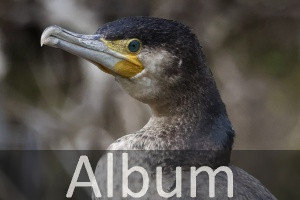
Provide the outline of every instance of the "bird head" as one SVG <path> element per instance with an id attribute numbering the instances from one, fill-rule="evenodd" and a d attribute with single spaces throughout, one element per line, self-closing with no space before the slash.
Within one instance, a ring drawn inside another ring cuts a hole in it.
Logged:
<path id="1" fill-rule="evenodd" d="M 179 90 L 187 91 L 193 83 L 195 77 L 205 73 L 204 57 L 201 51 L 201 48 L 196 37 L 189 28 L 175 21 L 157 18 L 145 17 L 129 17 L 105 24 L 97 30 L 95 34 L 89 35 L 77 34 L 57 26 L 51 26 L 45 29 L 41 37 L 41 45 L 46 45 L 62 49 L 85 59 L 96 65 L 103 71 L 113 76 L 130 95 L 138 100 L 148 104 L 165 103 L 173 99 L 175 95 Z"/>

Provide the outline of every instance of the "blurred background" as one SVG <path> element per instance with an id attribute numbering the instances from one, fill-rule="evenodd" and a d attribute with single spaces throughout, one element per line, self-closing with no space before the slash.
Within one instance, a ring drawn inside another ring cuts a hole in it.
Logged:
<path id="1" fill-rule="evenodd" d="M 139 129 L 148 121 L 150 114 L 147 106 L 133 99 L 120 89 L 113 77 L 103 73 L 98 68 L 83 60 L 60 50 L 48 47 L 40 48 L 40 35 L 47 26 L 55 24 L 80 33 L 92 34 L 105 23 L 125 16 L 142 15 L 160 17 L 177 20 L 191 27 L 198 37 L 207 57 L 207 62 L 213 72 L 236 133 L 234 149 L 255 149 L 300 150 L 300 0 L 259 0 L 253 1 L 231 0 L 198 1 L 190 0 L 151 0 L 99 0 L 95 1 L 81 0 L 1 0 L 0 5 L 0 149 L 50 149 L 54 150 L 75 149 L 98 150 L 107 148 L 116 138 Z M 54 151 L 48 152 L 34 151 L 11 152 L 0 151 L 0 199 L 61 199 L 66 189 L 78 158 L 73 151 Z M 243 151 L 240 156 L 233 155 L 233 162 L 258 178 L 280 199 L 299 199 L 298 185 L 299 181 L 299 153 L 269 152 L 254 152 L 249 155 Z M 99 157 L 98 152 L 94 160 L 93 168 Z M 86 192 L 85 196 L 90 196 L 90 192 Z M 45 159 L 50 162 L 39 162 Z"/>
<path id="2" fill-rule="evenodd" d="M 56 24 L 76 32 L 92 34 L 105 23 L 125 16 L 142 15 L 160 17 L 177 20 L 191 27 L 198 37 L 207 57 L 207 62 L 213 72 L 236 133 L 234 149 L 300 149 L 300 2 L 296 0 L 283 1 L 271 0 L 244 1 L 240 0 L 199 1 L 187 0 L 152 0 L 99 0 L 95 1 L 79 0 L 53 0 L 49 1 L 33 0 L 1 0 L 0 5 L 0 149 L 106 149 L 111 142 L 123 135 L 140 129 L 148 121 L 150 114 L 148 108 L 135 100 L 122 91 L 113 78 L 87 62 L 60 50 L 47 47 L 40 48 L 40 35 L 47 26 Z"/>

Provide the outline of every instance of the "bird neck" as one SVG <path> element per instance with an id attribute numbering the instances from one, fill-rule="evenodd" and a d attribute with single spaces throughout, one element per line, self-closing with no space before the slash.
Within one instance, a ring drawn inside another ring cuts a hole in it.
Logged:
<path id="1" fill-rule="evenodd" d="M 201 85 L 197 84 L 192 88 L 187 89 L 183 88 L 177 90 L 171 98 L 163 104 L 150 105 L 152 112 L 152 116 L 147 127 L 152 130 L 151 133 L 164 134 L 166 137 L 170 135 L 170 140 L 175 137 L 180 140 L 182 144 L 177 143 L 179 149 L 202 149 L 225 150 L 231 150 L 234 134 L 224 106 L 214 81 L 206 80 Z M 166 147 L 168 150 L 170 147 Z"/>
<path id="2" fill-rule="evenodd" d="M 208 78 L 205 80 L 200 78 L 178 86 L 168 90 L 170 93 L 167 98 L 162 101 L 157 101 L 159 102 L 150 105 L 152 112 L 153 117 L 161 118 L 160 117 L 171 119 L 181 117 L 187 117 L 189 118 L 194 117 L 198 119 L 207 116 L 211 117 L 226 112 L 224 105 L 222 101 L 215 83 L 212 78 Z M 198 83 L 201 81 L 201 84 Z"/>

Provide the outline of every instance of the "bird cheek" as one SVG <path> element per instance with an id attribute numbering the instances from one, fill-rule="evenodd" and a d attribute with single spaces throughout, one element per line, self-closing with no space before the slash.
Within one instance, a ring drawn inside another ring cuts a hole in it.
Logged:
<path id="1" fill-rule="evenodd" d="M 181 68 L 182 62 L 182 60 L 177 58 L 178 57 L 175 57 L 169 62 L 173 63 L 170 65 L 166 65 L 165 69 L 163 75 L 164 73 L 164 75 L 168 81 L 168 83 L 172 85 L 176 83 L 179 83 L 179 80 L 182 76 L 181 70 L 185 70 Z"/>
<path id="2" fill-rule="evenodd" d="M 167 70 L 166 74 L 166 78 L 169 84 L 172 85 L 173 85 L 179 82 L 178 80 L 181 78 L 179 77 L 181 77 L 179 72 L 177 72 L 179 71 L 175 69 L 173 70 Z"/>
<path id="3" fill-rule="evenodd" d="M 151 87 L 152 82 L 150 78 L 147 77 L 143 77 L 143 82 L 146 87 Z"/>

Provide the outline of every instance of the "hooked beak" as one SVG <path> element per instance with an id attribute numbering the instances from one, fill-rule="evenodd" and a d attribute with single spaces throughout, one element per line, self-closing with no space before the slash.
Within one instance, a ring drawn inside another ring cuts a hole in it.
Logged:
<path id="1" fill-rule="evenodd" d="M 62 49 L 72 54 L 76 55 L 85 59 L 89 61 L 97 66 L 103 71 L 110 74 L 123 76 L 129 78 L 135 75 L 140 72 L 143 68 L 139 61 L 134 63 L 130 61 L 127 56 L 120 53 L 109 48 L 106 44 L 104 39 L 99 34 L 91 35 L 86 35 L 74 33 L 58 26 L 51 26 L 45 29 L 41 37 L 41 46 L 46 45 L 48 46 Z M 129 68 L 133 69 L 137 67 L 138 71 L 132 74 L 125 72 L 123 71 Z M 120 70 L 120 66 L 124 68 Z"/>

